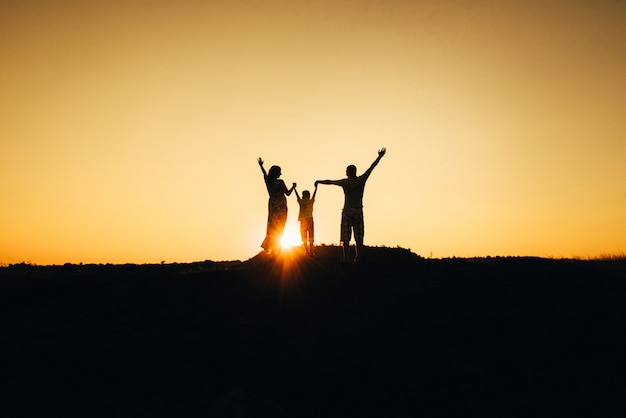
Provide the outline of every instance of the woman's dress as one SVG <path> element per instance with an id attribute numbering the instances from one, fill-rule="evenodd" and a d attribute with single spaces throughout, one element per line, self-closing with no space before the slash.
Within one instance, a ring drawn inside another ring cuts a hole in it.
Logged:
<path id="1" fill-rule="evenodd" d="M 266 236 L 261 246 L 267 251 L 272 250 L 276 250 L 280 248 L 280 243 L 284 230 L 287 218 L 287 202 L 285 194 L 287 190 L 286 186 L 283 180 L 278 179 L 273 181 L 268 181 L 266 184 L 269 195 L 268 208 L 268 216 Z"/>

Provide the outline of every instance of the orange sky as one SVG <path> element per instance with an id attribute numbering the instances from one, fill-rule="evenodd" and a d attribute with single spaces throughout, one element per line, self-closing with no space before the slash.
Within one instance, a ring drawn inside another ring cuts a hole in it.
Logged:
<path id="1" fill-rule="evenodd" d="M 382 146 L 389 150 L 368 181 L 365 194 L 366 245 L 400 245 L 426 257 L 520 255 L 565 257 L 623 253 L 626 249 L 626 7 L 625 1 L 323 1 L 130 1 L 86 2 L 68 1 L 3 1 L 0 10 L 0 265 L 25 261 L 38 264 L 85 263 L 140 263 L 248 259 L 261 250 L 267 212 L 267 195 L 256 159 L 281 166 L 286 183 L 297 182 L 300 190 L 312 189 L 315 179 L 342 178 L 349 163 L 365 171 Z M 317 243 L 338 244 L 342 191 L 336 186 L 320 186 L 315 211 Z M 286 233 L 293 235 L 297 228 L 297 202 L 292 195 Z"/>

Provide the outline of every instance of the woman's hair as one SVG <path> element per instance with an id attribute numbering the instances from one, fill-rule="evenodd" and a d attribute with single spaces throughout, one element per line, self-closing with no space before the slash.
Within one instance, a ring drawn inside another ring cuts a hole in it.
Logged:
<path id="1" fill-rule="evenodd" d="M 270 180 L 274 180 L 278 178 L 280 176 L 281 172 L 281 168 L 278 166 L 274 165 L 269 169 L 268 176 Z"/>

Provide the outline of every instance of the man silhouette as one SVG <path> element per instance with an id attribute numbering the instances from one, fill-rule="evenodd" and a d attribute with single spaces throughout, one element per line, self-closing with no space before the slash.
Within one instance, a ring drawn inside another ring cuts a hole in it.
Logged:
<path id="1" fill-rule="evenodd" d="M 338 180 L 317 180 L 314 185 L 323 184 L 337 185 L 342 187 L 344 192 L 344 206 L 342 211 L 341 226 L 341 238 L 343 253 L 342 263 L 346 263 L 348 260 L 350 242 L 353 230 L 356 244 L 354 262 L 357 262 L 359 253 L 361 253 L 363 248 L 364 229 L 363 210 L 363 197 L 365 184 L 371 173 L 377 165 L 386 152 L 386 148 L 383 148 L 378 151 L 378 156 L 368 169 L 360 176 L 356 176 L 357 170 L 356 165 L 349 165 L 346 169 L 347 178 Z"/>

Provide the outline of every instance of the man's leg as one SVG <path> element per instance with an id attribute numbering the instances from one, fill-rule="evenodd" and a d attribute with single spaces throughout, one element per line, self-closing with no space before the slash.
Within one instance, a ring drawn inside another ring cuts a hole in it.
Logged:
<path id="1" fill-rule="evenodd" d="M 341 232 L 342 252 L 343 254 L 342 263 L 347 263 L 349 254 L 349 246 L 351 238 L 352 232 L 352 224 L 350 218 L 350 212 L 345 209 L 342 211 Z"/>
<path id="2" fill-rule="evenodd" d="M 344 263 L 348 262 L 349 250 L 349 240 L 345 240 L 347 241 L 343 241 L 342 250 L 343 254 L 342 261 Z"/>
<path id="3" fill-rule="evenodd" d="M 353 260 L 353 261 L 355 264 L 358 260 L 359 254 L 361 254 L 363 247 L 363 242 L 362 240 L 358 240 L 356 241 L 355 250 L 355 256 Z"/>
<path id="4" fill-rule="evenodd" d="M 353 261 L 356 263 L 358 260 L 359 254 L 363 255 L 362 254 L 364 238 L 364 223 L 362 209 L 355 217 L 353 226 L 354 230 L 355 244 L 355 256 Z"/>

